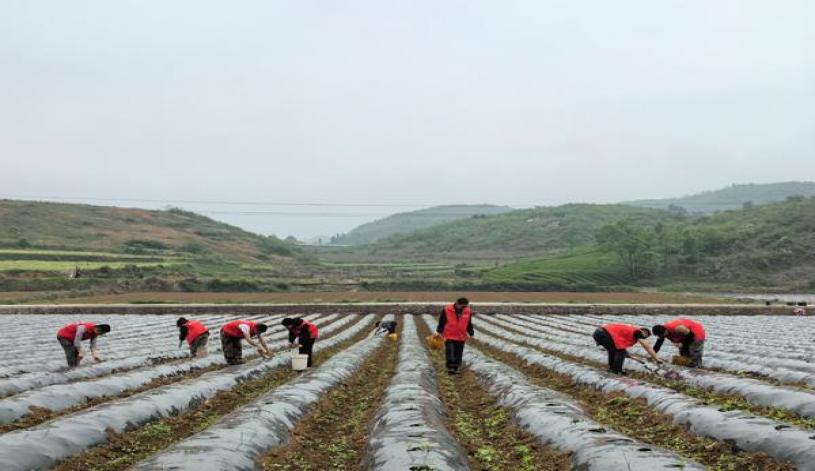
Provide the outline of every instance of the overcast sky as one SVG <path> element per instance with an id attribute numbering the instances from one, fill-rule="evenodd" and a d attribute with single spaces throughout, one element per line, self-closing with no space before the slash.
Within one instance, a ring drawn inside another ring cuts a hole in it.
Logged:
<path id="1" fill-rule="evenodd" d="M 524 206 L 675 196 L 735 183 L 815 179 L 815 2 L 808 0 L 639 0 L 635 1 L 467 0 L 116 1 L 4 0 L 0 3 L 0 194 L 7 196 L 46 196 L 157 200 L 118 204 L 156 208 L 177 200 L 283 203 L 358 203 L 416 205 L 486 202 Z M 263 233 L 304 236 L 342 232 L 376 216 L 410 208 L 259 206 L 174 203 Z M 235 212 L 266 212 L 260 215 L 223 214 Z"/>

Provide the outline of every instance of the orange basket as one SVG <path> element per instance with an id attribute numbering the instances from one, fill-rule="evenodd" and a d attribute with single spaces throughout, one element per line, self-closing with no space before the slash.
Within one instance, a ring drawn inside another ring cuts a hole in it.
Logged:
<path id="1" fill-rule="evenodd" d="M 425 338 L 427 344 L 431 349 L 440 350 L 444 347 L 444 341 L 442 337 L 435 335 L 430 335 Z"/>
<path id="2" fill-rule="evenodd" d="M 685 366 L 689 366 L 691 362 L 690 358 L 677 355 L 672 356 L 672 363 L 675 365 Z"/>

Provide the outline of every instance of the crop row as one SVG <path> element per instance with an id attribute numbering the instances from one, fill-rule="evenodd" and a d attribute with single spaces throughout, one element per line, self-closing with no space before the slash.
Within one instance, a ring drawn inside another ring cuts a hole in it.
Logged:
<path id="1" fill-rule="evenodd" d="M 684 445 L 666 441 L 655 442 L 646 434 L 632 433 L 596 411 L 580 391 L 593 391 L 594 397 L 627 397 L 708 442 L 728 444 L 722 454 L 758 456 L 772 470 L 790 469 L 815 470 L 815 435 L 812 430 L 741 410 L 728 410 L 649 377 L 654 372 L 638 364 L 626 365 L 640 376 L 622 377 L 604 371 L 605 354 L 592 343 L 591 331 L 609 318 L 558 316 L 487 315 L 475 317 L 476 336 L 464 352 L 465 372 L 489 396 L 473 407 L 500 407 L 535 445 L 567 456 L 570 469 L 603 470 L 704 469 L 714 463 L 689 454 Z M 0 425 L 23 418 L 31 406 L 49 409 L 57 415 L 51 421 L 0 434 L 0 470 L 49 469 L 106 445 L 114 434 L 126 434 L 194 411 L 217 398 L 262 379 L 275 372 L 286 371 L 290 360 L 286 353 L 263 359 L 249 350 L 244 365 L 226 366 L 220 354 L 216 328 L 231 316 L 200 316 L 212 331 L 210 355 L 201 359 L 181 360 L 173 318 L 167 316 L 87 317 L 127 325 L 99 345 L 109 361 L 68 371 L 38 371 L 36 363 L 52 368 L 49 356 L 62 356 L 53 330 L 70 317 L 21 316 L 14 321 L 40 327 L 5 349 L 25 348 L 26 342 L 51 342 L 52 346 L 16 359 L 0 383 Z M 324 398 L 341 385 L 358 384 L 365 366 L 391 341 L 368 335 L 377 316 L 311 314 L 304 316 L 319 325 L 320 337 L 314 351 L 327 352 L 314 368 L 298 375 L 289 371 L 242 401 L 237 400 L 201 427 L 157 445 L 128 463 L 136 470 L 194 469 L 198 470 L 329 469 L 327 463 L 276 463 L 276 451 L 290 445 L 300 425 L 328 411 Z M 365 405 L 370 410 L 358 445 L 359 468 L 374 470 L 566 469 L 560 461 L 530 462 L 530 454 L 511 466 L 492 454 L 504 451 L 474 446 L 475 434 L 460 416 L 452 417 L 449 388 L 466 385 L 463 376 L 447 377 L 437 356 L 444 353 L 427 349 L 422 337 L 435 322 L 431 315 L 391 317 L 402 323 L 395 372 L 382 377 L 376 400 Z M 712 392 L 739 395 L 748 401 L 812 417 L 815 395 L 809 391 L 721 372 L 672 367 L 677 382 Z M 265 336 L 272 349 L 284 351 L 288 343 L 278 316 L 256 316 L 272 325 Z M 727 338 L 739 318 L 705 319 L 714 340 Z M 531 365 L 568 380 L 568 385 L 536 374 L 523 365 Z M 720 362 L 738 354 L 715 347 L 709 353 Z M 81 465 L 82 469 L 119 469 L 102 462 Z M 745 321 L 745 332 L 760 332 L 759 322 Z M 330 450 L 331 437 L 318 437 L 316 446 Z M 527 452 L 524 444 L 501 456 Z M 152 384 L 157 378 L 178 377 L 177 381 Z M 645 319 L 627 315 L 619 319 L 639 323 Z M 767 354 L 765 361 L 782 361 Z M 93 400 L 102 402 L 92 406 L 82 405 Z M 127 445 L 118 453 L 129 454 Z"/>

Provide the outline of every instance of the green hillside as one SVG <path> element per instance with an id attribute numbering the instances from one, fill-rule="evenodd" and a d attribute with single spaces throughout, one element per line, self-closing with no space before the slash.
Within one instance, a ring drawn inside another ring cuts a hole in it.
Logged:
<path id="1" fill-rule="evenodd" d="M 582 291 L 591 291 L 629 284 L 631 280 L 627 277 L 623 268 L 613 255 L 602 251 L 593 246 L 587 246 L 577 250 L 552 254 L 538 258 L 521 260 L 487 271 L 483 276 L 484 282 L 518 290 L 532 289 L 537 290 Z"/>
<path id="2" fill-rule="evenodd" d="M 428 208 L 415 211 L 395 214 L 360 226 L 331 240 L 333 244 L 342 245 L 358 245 L 372 243 L 396 234 L 408 233 L 451 221 L 469 218 L 478 215 L 493 215 L 507 212 L 512 210 L 507 206 L 484 205 L 449 205 Z"/>
<path id="3" fill-rule="evenodd" d="M 782 182 L 766 184 L 747 184 L 733 185 L 723 189 L 677 198 L 642 200 L 624 203 L 640 207 L 659 208 L 680 207 L 691 213 L 710 213 L 727 210 L 739 209 L 746 205 L 759 205 L 783 201 L 790 196 L 815 196 L 815 182 Z"/>
<path id="4" fill-rule="evenodd" d="M 510 263 L 487 272 L 482 276 L 485 281 L 502 283 L 509 286 L 546 288 L 554 283 L 563 283 L 578 290 L 630 284 L 694 289 L 777 290 L 810 291 L 815 288 L 815 198 L 790 197 L 788 201 L 721 213 L 705 217 L 667 220 L 658 225 L 632 219 L 619 221 L 614 225 L 601 227 L 597 235 L 606 228 L 627 229 L 616 232 L 626 248 L 636 247 L 636 257 L 640 262 L 638 275 L 632 275 L 612 244 L 589 243 L 572 254 L 564 253 Z"/>
<path id="5" fill-rule="evenodd" d="M 0 200 L 0 249 L 47 249 L 64 251 L 59 254 L 49 253 L 44 260 L 69 262 L 75 260 L 106 262 L 115 261 L 86 252 L 96 252 L 137 255 L 210 257 L 214 256 L 239 261 L 267 260 L 274 256 L 290 256 L 293 252 L 292 246 L 274 237 L 264 237 L 194 213 L 176 209 L 162 211 L 73 204 L 9 200 Z M 14 260 L 38 258 L 34 250 L 15 255 Z M 82 251 L 72 259 L 66 251 Z M 11 257 L 6 252 L 4 261 Z"/>
<path id="6" fill-rule="evenodd" d="M 570 204 L 562 206 L 520 210 L 484 217 L 475 217 L 442 224 L 407 234 L 398 234 L 364 248 L 369 256 L 385 258 L 442 259 L 503 259 L 517 257 L 526 257 L 566 249 L 570 249 L 594 242 L 594 235 L 597 228 L 608 222 L 627 218 L 646 224 L 655 224 L 661 221 L 669 221 L 679 217 L 668 211 L 619 205 Z"/>

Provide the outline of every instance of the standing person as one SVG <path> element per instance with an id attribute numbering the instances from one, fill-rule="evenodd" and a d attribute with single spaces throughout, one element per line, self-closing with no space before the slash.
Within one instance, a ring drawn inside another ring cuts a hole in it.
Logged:
<path id="1" fill-rule="evenodd" d="M 259 354 L 264 356 L 270 353 L 269 349 L 261 335 L 269 329 L 266 324 L 242 320 L 236 320 L 227 323 L 222 326 L 220 333 L 223 353 L 226 360 L 229 365 L 243 364 L 242 355 L 242 346 L 241 341 L 245 339 L 247 343 L 256 348 Z M 256 338 L 257 342 L 252 339 Z"/>
<path id="2" fill-rule="evenodd" d="M 702 324 L 693 320 L 680 318 L 671 321 L 661 325 L 657 325 L 653 326 L 652 331 L 658 338 L 654 347 L 654 352 L 659 352 L 666 337 L 679 348 L 680 356 L 688 360 L 688 366 L 696 368 L 702 365 L 704 345 L 706 337 L 706 333 Z"/>
<path id="3" fill-rule="evenodd" d="M 191 357 L 203 357 L 207 355 L 207 347 L 209 335 L 209 330 L 203 323 L 193 320 L 188 320 L 182 317 L 177 320 L 177 326 L 179 329 L 179 350 L 184 340 L 188 342 Z"/>
<path id="4" fill-rule="evenodd" d="M 299 345 L 299 353 L 308 355 L 307 367 L 312 367 L 313 347 L 314 343 L 318 337 L 319 332 L 317 326 L 311 322 L 298 317 L 299 318 L 284 318 L 280 323 L 289 330 L 289 342 L 292 348 Z M 297 344 L 294 343 L 297 338 Z"/>
<path id="5" fill-rule="evenodd" d="M 443 309 L 440 315 L 436 333 L 444 338 L 445 346 L 446 365 L 448 374 L 452 375 L 458 373 L 462 362 L 464 347 L 467 340 L 474 335 L 472 323 L 472 314 L 467 297 L 461 297 L 455 303 L 446 305 Z"/>
<path id="6" fill-rule="evenodd" d="M 84 352 L 81 345 L 82 340 L 90 340 L 90 347 L 93 359 L 97 362 L 102 361 L 96 348 L 96 338 L 111 331 L 111 327 L 107 324 L 81 323 L 73 323 L 65 326 L 58 330 L 57 335 L 58 340 L 65 352 L 67 363 L 69 368 L 76 368 L 84 357 Z"/>
<path id="7" fill-rule="evenodd" d="M 623 364 L 626 357 L 629 356 L 627 349 L 639 343 L 648 354 L 654 362 L 658 364 L 662 363 L 649 343 L 645 339 L 651 336 L 651 332 L 647 328 L 634 326 L 629 324 L 606 324 L 595 330 L 593 337 L 596 343 L 604 347 L 608 352 L 608 362 L 609 370 L 616 374 L 624 375 Z"/>

